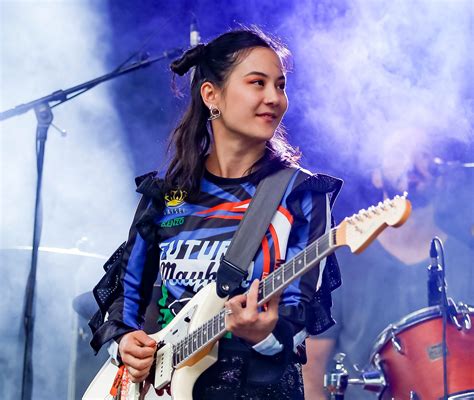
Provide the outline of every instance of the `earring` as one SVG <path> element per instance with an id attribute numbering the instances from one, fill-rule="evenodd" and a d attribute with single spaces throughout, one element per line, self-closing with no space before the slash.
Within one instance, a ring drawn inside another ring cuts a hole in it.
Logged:
<path id="1" fill-rule="evenodd" d="M 210 121 L 217 119 L 221 117 L 221 112 L 216 106 L 212 105 L 210 105 L 210 115 L 208 118 L 209 122 Z"/>

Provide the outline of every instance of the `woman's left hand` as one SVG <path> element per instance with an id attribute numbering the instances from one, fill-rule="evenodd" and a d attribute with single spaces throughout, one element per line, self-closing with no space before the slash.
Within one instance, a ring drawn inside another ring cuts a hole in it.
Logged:
<path id="1" fill-rule="evenodd" d="M 226 329 L 236 336 L 241 338 L 254 345 L 265 339 L 274 329 L 278 320 L 278 312 L 280 296 L 276 295 L 270 299 L 265 310 L 259 312 L 257 306 L 259 279 L 252 282 L 249 292 L 247 294 L 237 295 L 226 302 L 224 307 L 231 312 L 226 317 Z"/>

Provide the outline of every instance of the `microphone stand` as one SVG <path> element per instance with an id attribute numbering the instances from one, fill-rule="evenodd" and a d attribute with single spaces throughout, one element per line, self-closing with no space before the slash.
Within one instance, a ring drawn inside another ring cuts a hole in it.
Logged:
<path id="1" fill-rule="evenodd" d="M 431 287 L 429 290 L 436 290 L 436 296 L 429 296 L 429 305 L 432 306 L 436 301 L 440 306 L 442 317 L 442 346 L 443 368 L 443 399 L 448 400 L 448 381 L 447 377 L 448 373 L 447 368 L 447 322 L 449 310 L 449 304 L 446 291 L 445 261 L 443 244 L 440 238 L 434 237 L 431 242 L 430 255 L 433 260 L 438 258 L 438 250 L 440 254 L 441 265 L 436 265 L 436 270 L 429 272 L 432 274 Z"/>
<path id="2" fill-rule="evenodd" d="M 110 73 L 65 90 L 58 90 L 51 94 L 18 106 L 0 113 L 0 121 L 25 113 L 31 109 L 35 110 L 37 120 L 36 139 L 37 165 L 37 178 L 33 232 L 32 255 L 31 264 L 26 286 L 23 319 L 25 338 L 21 395 L 21 400 L 28 400 L 32 399 L 33 375 L 32 355 L 35 314 L 35 293 L 38 252 L 42 228 L 41 213 L 41 196 L 44 159 L 47 134 L 53 119 L 53 115 L 51 109 L 91 89 L 101 83 L 150 65 L 166 58 L 173 58 L 178 56 L 182 53 L 182 49 L 173 49 L 155 57 L 149 57 L 146 53 L 143 59 L 125 67 L 121 67 Z M 51 105 L 52 101 L 57 103 Z"/>

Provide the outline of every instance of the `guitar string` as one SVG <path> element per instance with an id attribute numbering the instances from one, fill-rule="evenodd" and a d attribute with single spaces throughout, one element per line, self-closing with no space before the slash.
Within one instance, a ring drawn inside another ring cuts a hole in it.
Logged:
<path id="1" fill-rule="evenodd" d="M 275 291 L 274 282 L 274 277 L 278 274 L 282 274 L 282 283 L 284 284 L 288 282 L 293 276 L 292 276 L 287 280 L 284 279 L 284 271 L 294 267 L 294 262 L 302 257 L 306 259 L 306 253 L 316 250 L 316 259 L 319 255 L 319 244 L 325 244 L 329 248 L 331 248 L 331 243 L 330 238 L 335 236 L 336 229 L 334 228 L 324 234 L 301 251 L 296 255 L 290 261 L 285 263 L 266 277 L 266 279 L 260 281 L 258 291 L 264 293 L 264 285 L 271 283 L 272 285 L 272 290 Z M 179 354 L 178 359 L 175 365 L 177 365 L 192 354 L 198 349 L 193 350 L 192 345 L 188 345 L 188 351 L 191 350 L 190 354 L 185 354 L 185 344 L 187 340 L 190 344 L 194 341 L 194 337 L 199 337 L 202 332 L 200 331 L 207 331 L 209 334 L 209 324 L 212 330 L 214 322 L 217 322 L 218 328 L 225 318 L 225 310 L 222 310 L 211 319 L 207 321 L 190 334 L 173 345 L 173 353 Z M 199 347 L 211 341 L 216 337 L 223 333 L 222 330 L 215 334 L 211 331 L 211 339 L 208 334 L 207 340 L 203 343 Z M 292 272 L 294 276 L 302 270 Z M 307 264 L 305 261 L 303 267 Z M 217 318 L 217 321 L 213 321 Z"/>

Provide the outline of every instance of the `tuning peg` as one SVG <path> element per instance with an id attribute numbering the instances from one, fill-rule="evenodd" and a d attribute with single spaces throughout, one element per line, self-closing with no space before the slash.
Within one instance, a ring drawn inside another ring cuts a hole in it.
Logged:
<path id="1" fill-rule="evenodd" d="M 370 206 L 368 210 L 373 214 L 375 215 L 379 214 L 379 213 L 376 207 L 374 206 Z"/>

